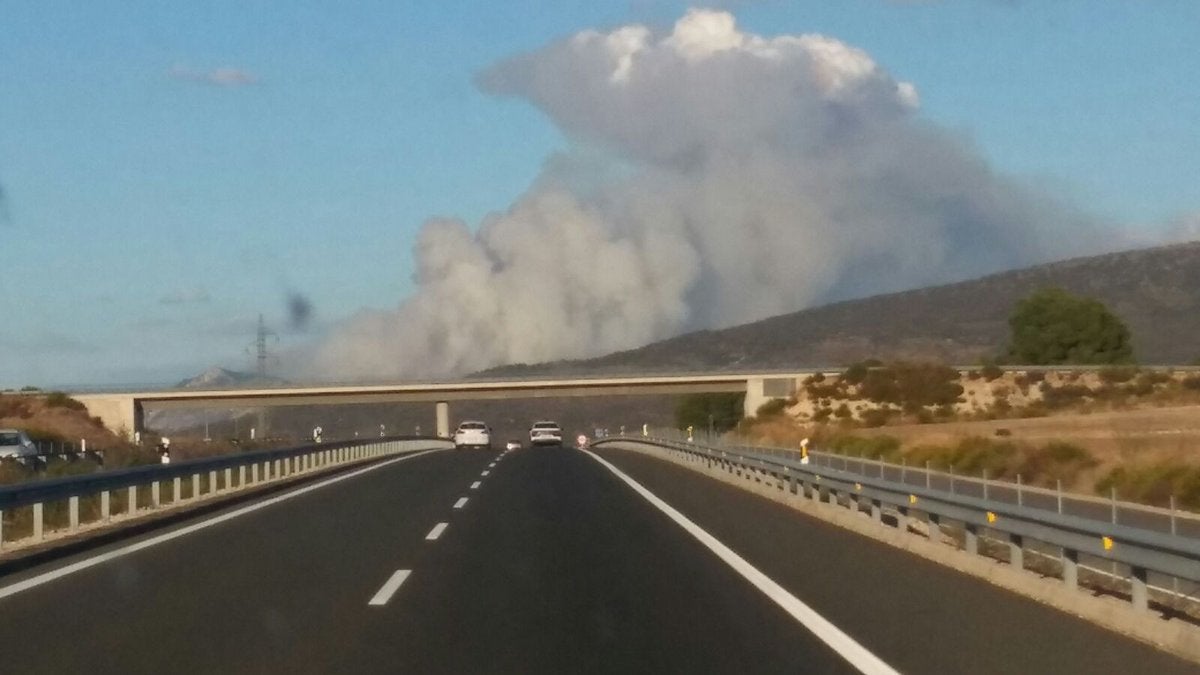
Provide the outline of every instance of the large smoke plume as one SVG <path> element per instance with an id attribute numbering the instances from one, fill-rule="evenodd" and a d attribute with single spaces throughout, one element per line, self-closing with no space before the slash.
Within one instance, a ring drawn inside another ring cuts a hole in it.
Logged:
<path id="1" fill-rule="evenodd" d="M 460 220 L 433 218 L 424 225 L 416 249 L 416 291 L 394 310 L 363 312 L 335 331 L 305 359 L 314 374 L 341 378 L 430 377 L 470 371 L 494 365 L 587 356 L 635 346 L 691 329 L 735 324 L 835 299 L 962 278 L 1074 252 L 1088 223 L 1051 199 L 994 173 L 968 142 L 919 118 L 916 87 L 893 78 L 860 49 L 821 35 L 762 37 L 742 32 L 725 12 L 692 10 L 665 34 L 636 24 L 607 32 L 587 31 L 500 63 L 479 75 L 478 84 L 488 94 L 526 99 L 547 115 L 573 142 L 570 152 L 549 159 L 539 180 L 506 212 L 488 217 L 475 232 Z"/>

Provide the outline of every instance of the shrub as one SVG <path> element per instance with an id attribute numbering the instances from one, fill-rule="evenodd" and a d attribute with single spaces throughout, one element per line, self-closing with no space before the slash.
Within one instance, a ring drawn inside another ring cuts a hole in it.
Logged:
<path id="1" fill-rule="evenodd" d="M 55 391 L 48 394 L 45 398 L 45 403 L 47 407 L 54 408 L 62 408 L 70 410 L 85 411 L 86 407 L 83 403 L 73 398 L 62 392 Z"/>
<path id="2" fill-rule="evenodd" d="M 1094 393 L 1091 389 L 1083 385 L 1071 384 L 1065 384 L 1055 387 L 1044 381 L 1039 387 L 1042 393 L 1044 405 L 1048 408 L 1055 409 L 1066 407 L 1080 402 Z"/>
<path id="3" fill-rule="evenodd" d="M 837 407 L 834 411 L 834 416 L 840 419 L 846 419 L 852 417 L 852 411 L 846 403 L 842 403 L 841 405 Z"/>
<path id="4" fill-rule="evenodd" d="M 756 417 L 760 418 L 764 418 L 781 415 L 785 409 L 787 404 L 786 400 L 782 399 L 771 399 L 759 406 L 756 411 Z"/>
<path id="5" fill-rule="evenodd" d="M 1104 368 L 1099 371 L 1099 376 L 1102 381 L 1109 384 L 1118 384 L 1127 382 L 1135 377 L 1138 373 L 1137 367 L 1128 367 L 1114 366 Z"/>
<path id="6" fill-rule="evenodd" d="M 890 419 L 894 414 L 893 410 L 885 408 L 871 408 L 863 411 L 860 416 L 864 426 L 873 428 L 886 425 Z"/>
<path id="7" fill-rule="evenodd" d="M 1200 376 L 1193 375 L 1185 378 L 1181 381 L 1181 386 L 1185 389 L 1196 391 L 1200 391 Z"/>
<path id="8" fill-rule="evenodd" d="M 988 362 L 981 368 L 981 374 L 985 380 L 990 382 L 1003 376 L 1004 372 L 995 362 Z"/>
<path id="9" fill-rule="evenodd" d="M 831 408 L 827 407 L 823 407 L 814 412 L 813 416 L 813 420 L 817 422 L 823 422 L 829 419 L 833 412 Z"/>
<path id="10" fill-rule="evenodd" d="M 850 365 L 841 375 L 840 380 L 852 385 L 857 385 L 863 382 L 866 377 L 869 370 L 868 366 L 861 362 Z"/>
<path id="11" fill-rule="evenodd" d="M 1075 296 L 1060 288 L 1045 288 L 1018 302 L 1009 320 L 1011 335 L 1010 358 L 1029 365 L 1076 364 L 1120 364 L 1133 362 L 1133 353 L 1130 332 L 1122 321 L 1097 300 Z"/>

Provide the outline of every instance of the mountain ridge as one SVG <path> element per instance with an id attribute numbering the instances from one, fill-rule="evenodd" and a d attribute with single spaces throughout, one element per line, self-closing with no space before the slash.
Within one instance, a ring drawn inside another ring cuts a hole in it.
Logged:
<path id="1" fill-rule="evenodd" d="M 1127 323 L 1133 335 L 1136 359 L 1141 363 L 1172 364 L 1191 362 L 1200 356 L 1200 241 L 1074 258 L 991 274 L 970 280 L 842 301 L 725 328 L 696 331 L 639 347 L 588 359 L 502 366 L 474 373 L 479 376 L 512 376 L 623 372 L 653 368 L 661 370 L 716 370 L 831 366 L 868 358 L 936 360 L 951 363 L 971 363 L 1002 350 L 1008 338 L 1007 320 L 1016 301 L 1041 287 L 1055 286 L 1102 301 Z"/>

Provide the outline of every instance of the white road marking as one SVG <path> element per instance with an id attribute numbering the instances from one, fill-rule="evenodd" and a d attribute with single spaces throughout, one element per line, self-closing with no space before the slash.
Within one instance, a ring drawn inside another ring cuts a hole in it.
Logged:
<path id="1" fill-rule="evenodd" d="M 462 509 L 466 505 L 468 501 L 468 497 L 462 497 L 454 504 L 453 509 Z"/>
<path id="2" fill-rule="evenodd" d="M 0 599 L 16 594 L 97 565 L 190 534 L 324 487 L 403 461 L 434 452 L 442 451 L 442 449 L 434 449 L 410 454 L 333 477 L 329 479 L 216 516 L 206 520 L 116 549 L 0 588 Z"/>
<path id="3" fill-rule="evenodd" d="M 481 481 L 476 481 L 471 484 L 470 489 L 477 489 L 481 486 Z"/>
<path id="4" fill-rule="evenodd" d="M 368 606 L 385 606 L 391 598 L 408 577 L 411 573 L 411 570 L 396 570 L 391 576 L 377 592 L 368 602 Z"/>
<path id="5" fill-rule="evenodd" d="M 442 522 L 435 525 L 427 535 L 425 539 L 428 541 L 434 541 L 438 539 L 448 526 L 447 522 Z"/>
<path id="6" fill-rule="evenodd" d="M 494 460 L 493 462 L 488 465 L 489 470 L 490 469 L 495 467 L 496 463 Z"/>
<path id="7" fill-rule="evenodd" d="M 769 598 L 861 672 L 870 675 L 898 675 L 897 671 L 740 556 L 699 526 L 610 463 L 592 452 L 584 450 L 587 454 L 609 470 L 641 496 L 666 515 Z"/>
<path id="8" fill-rule="evenodd" d="M 488 470 L 484 470 L 483 472 L 482 470 L 481 476 L 485 477 L 489 475 L 490 471 Z"/>

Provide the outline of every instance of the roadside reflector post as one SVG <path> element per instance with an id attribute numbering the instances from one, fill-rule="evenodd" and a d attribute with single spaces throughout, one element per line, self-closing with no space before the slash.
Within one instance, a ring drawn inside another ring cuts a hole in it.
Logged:
<path id="1" fill-rule="evenodd" d="M 101 521 L 107 521 L 110 519 L 111 515 L 110 492 L 106 490 L 100 493 L 101 501 Z"/>
<path id="2" fill-rule="evenodd" d="M 974 555 L 978 554 L 978 526 L 972 523 L 966 523 L 964 526 L 965 539 L 964 540 L 964 550 L 968 553 Z"/>
<path id="3" fill-rule="evenodd" d="M 1024 569 L 1023 542 L 1023 536 L 1015 534 L 1009 534 L 1010 565 L 1014 568 L 1019 569 Z"/>
<path id="4" fill-rule="evenodd" d="M 132 516 L 137 512 L 137 486 L 133 485 L 128 487 L 127 494 L 127 515 Z"/>
<path id="5" fill-rule="evenodd" d="M 69 530 L 72 532 L 78 530 L 79 524 L 79 496 L 73 495 L 68 499 L 69 509 Z"/>
<path id="6" fill-rule="evenodd" d="M 208 486 L 208 490 L 209 494 L 214 494 L 218 492 L 218 482 L 217 473 L 215 470 L 209 472 Z"/>
<path id="7" fill-rule="evenodd" d="M 39 502 L 34 504 L 32 508 L 33 518 L 33 524 L 32 537 L 34 541 L 42 541 L 43 537 L 43 520 L 44 512 L 43 503 Z"/>
<path id="8" fill-rule="evenodd" d="M 250 479 L 252 484 L 257 484 L 259 481 L 259 465 L 260 464 L 256 463 L 251 466 L 251 475 Z"/>
<path id="9" fill-rule="evenodd" d="M 158 481 L 151 482 L 151 499 L 153 507 L 158 507 L 161 503 L 160 482 Z"/>
<path id="10" fill-rule="evenodd" d="M 200 498 L 200 473 L 192 473 L 192 488 L 191 499 L 196 500 Z"/>
<path id="11" fill-rule="evenodd" d="M 1071 549 L 1064 548 L 1062 552 L 1062 579 L 1067 588 L 1074 590 L 1078 588 L 1078 551 Z"/>
<path id="12" fill-rule="evenodd" d="M 1131 567 L 1131 601 L 1133 608 L 1137 611 L 1148 611 L 1147 575 L 1147 569 L 1143 567 Z"/>
<path id="13" fill-rule="evenodd" d="M 246 465 L 242 465 L 239 467 L 238 488 L 244 488 L 246 484 Z"/>
<path id="14" fill-rule="evenodd" d="M 173 480 L 172 502 L 176 504 L 180 502 L 182 498 L 181 487 L 181 477 L 176 476 Z"/>
<path id="15" fill-rule="evenodd" d="M 227 467 L 224 471 L 224 487 L 226 491 L 232 490 L 232 469 Z"/>

